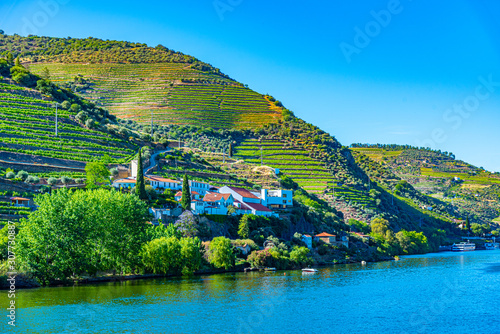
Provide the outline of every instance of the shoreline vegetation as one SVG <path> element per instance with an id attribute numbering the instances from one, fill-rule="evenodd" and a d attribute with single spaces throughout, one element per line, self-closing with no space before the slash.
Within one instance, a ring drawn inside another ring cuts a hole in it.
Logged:
<path id="1" fill-rule="evenodd" d="M 177 278 L 199 276 L 207 275 L 207 276 L 220 274 L 245 272 L 245 269 L 250 267 L 243 265 L 238 265 L 233 268 L 227 270 L 223 269 L 211 269 L 201 270 L 190 275 L 168 274 L 138 274 L 116 275 L 109 275 L 93 277 L 84 277 L 76 279 L 67 279 L 56 282 L 52 282 L 46 286 L 42 286 L 34 279 L 29 277 L 24 273 L 19 273 L 18 276 L 22 279 L 16 282 L 16 289 L 30 289 L 48 287 L 62 287 L 97 284 L 102 283 L 117 282 L 137 280 L 144 280 L 160 278 Z M 335 263 L 312 264 L 313 267 L 318 268 L 332 267 L 338 265 L 360 264 L 367 261 L 347 261 Z M 393 258 L 388 258 L 375 261 L 371 261 L 371 263 L 390 261 L 396 261 L 400 259 L 397 255 Z M 300 271 L 302 268 L 294 267 L 296 268 L 282 269 L 275 271 L 277 272 Z M 9 290 L 8 284 L 4 285 L 3 280 L 0 284 L 0 290 Z M 258 271 L 263 272 L 266 268 L 263 267 L 259 268 L 252 268 L 251 272 Z"/>

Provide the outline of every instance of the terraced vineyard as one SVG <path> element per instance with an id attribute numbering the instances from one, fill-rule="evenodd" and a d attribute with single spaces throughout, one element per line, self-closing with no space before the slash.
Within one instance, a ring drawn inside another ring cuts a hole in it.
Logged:
<path id="1" fill-rule="evenodd" d="M 41 73 L 46 66 L 49 70 L 53 81 L 60 84 L 71 82 L 79 74 L 89 81 L 89 86 L 78 93 L 100 106 L 108 109 L 116 116 L 144 123 L 151 123 L 151 113 L 155 122 L 162 124 L 186 124 L 199 125 L 201 121 L 206 126 L 217 128 L 253 128 L 276 121 L 282 117 L 280 111 L 262 95 L 255 92 L 230 79 L 208 72 L 200 71 L 185 63 L 129 64 L 85 64 L 37 63 L 29 67 L 35 73 Z"/>
<path id="2" fill-rule="evenodd" d="M 105 154 L 109 155 L 114 161 L 121 161 L 134 154 L 135 150 L 129 143 L 104 132 L 88 129 L 81 126 L 72 119 L 73 113 L 59 108 L 58 113 L 58 136 L 55 135 L 55 117 L 56 111 L 51 102 L 42 100 L 38 92 L 13 85 L 2 83 L 0 87 L 0 151 L 32 155 L 48 158 L 54 158 L 86 162 L 100 159 Z"/>
<path id="3" fill-rule="evenodd" d="M 311 193 L 322 194 L 326 191 L 329 183 L 331 188 L 333 178 L 332 174 L 325 168 L 323 163 L 310 157 L 307 151 L 298 148 L 284 147 L 284 143 L 279 141 L 265 140 L 259 141 L 255 139 L 247 139 L 238 146 L 234 158 L 243 160 L 248 163 L 261 164 L 261 151 L 262 153 L 262 164 L 279 169 L 281 173 L 288 175 L 301 187 Z"/>

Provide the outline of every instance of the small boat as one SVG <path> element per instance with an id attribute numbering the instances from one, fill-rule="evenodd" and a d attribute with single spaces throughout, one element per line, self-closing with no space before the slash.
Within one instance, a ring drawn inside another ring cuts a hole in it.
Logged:
<path id="1" fill-rule="evenodd" d="M 267 267 L 269 268 L 265 268 L 264 270 L 269 272 L 273 272 L 276 271 L 276 268 L 272 267 Z"/>
<path id="2" fill-rule="evenodd" d="M 488 250 L 495 250 L 500 249 L 500 244 L 498 243 L 494 243 L 494 242 L 492 243 L 485 243 L 485 249 Z"/>
<path id="3" fill-rule="evenodd" d="M 318 271 L 317 269 L 309 268 L 305 268 L 301 270 L 303 271 L 301 272 L 318 272 Z"/>
<path id="4" fill-rule="evenodd" d="M 474 243 L 466 242 L 460 242 L 462 243 L 454 244 L 453 245 L 451 250 L 456 252 L 469 251 L 473 251 L 476 249 L 476 245 Z"/>

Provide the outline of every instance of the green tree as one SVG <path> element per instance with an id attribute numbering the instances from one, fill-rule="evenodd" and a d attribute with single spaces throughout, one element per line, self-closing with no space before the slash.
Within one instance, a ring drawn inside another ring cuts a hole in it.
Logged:
<path id="1" fill-rule="evenodd" d="M 241 238 L 245 239 L 248 238 L 249 234 L 250 234 L 249 221 L 249 215 L 243 215 L 239 223 L 238 234 Z"/>
<path id="2" fill-rule="evenodd" d="M 42 70 L 42 74 L 41 75 L 44 80 L 49 81 L 50 79 L 50 72 L 48 68 L 46 67 L 45 66 Z"/>
<path id="3" fill-rule="evenodd" d="M 109 182 L 109 171 L 104 163 L 100 162 L 88 162 L 85 167 L 87 184 L 86 185 L 87 188 L 92 189 L 98 188 L 100 183 L 104 183 Z"/>
<path id="4" fill-rule="evenodd" d="M 191 210 L 191 195 L 189 187 L 189 182 L 187 174 L 184 174 L 183 184 L 182 191 L 181 205 L 184 211 L 185 210 Z"/>
<path id="5" fill-rule="evenodd" d="M 138 156 L 137 178 L 136 187 L 136 193 L 141 200 L 147 200 L 148 196 L 145 189 L 145 183 L 143 170 L 143 166 L 141 149 L 139 149 Z"/>
<path id="6" fill-rule="evenodd" d="M 117 270 L 121 272 L 133 272 L 139 268 L 140 262 L 139 252 L 145 240 L 148 216 L 147 207 L 137 197 L 106 189 L 80 190 L 73 192 L 68 189 L 62 189 L 52 193 L 37 196 L 34 201 L 39 207 L 22 224 L 17 240 L 17 249 L 20 263 L 43 284 L 55 280 L 78 276 L 85 273 L 94 274 L 99 271 Z"/>
<path id="7" fill-rule="evenodd" d="M 178 273 L 182 264 L 181 259 L 181 246 L 178 239 L 172 236 L 173 237 L 164 237 L 152 240 L 143 246 L 141 253 L 142 261 L 145 267 L 156 274 Z"/>
<path id="8" fill-rule="evenodd" d="M 22 66 L 20 62 L 20 56 L 17 56 L 15 60 L 15 66 L 21 67 Z"/>
<path id="9" fill-rule="evenodd" d="M 469 218 L 467 215 L 466 222 L 466 229 L 467 231 L 471 231 L 471 225 L 469 219 Z"/>
<path id="10" fill-rule="evenodd" d="M 199 270 L 202 262 L 202 253 L 203 247 L 201 242 L 199 238 L 195 237 L 196 238 L 184 238 L 180 239 L 181 252 L 182 266 L 182 275 L 190 275 Z"/>
<path id="11" fill-rule="evenodd" d="M 217 268 L 224 268 L 227 270 L 234 266 L 235 261 L 235 257 L 232 246 L 230 240 L 224 237 L 215 237 L 211 242 L 209 246 L 209 254 L 208 258 L 210 263 Z"/>
<path id="12" fill-rule="evenodd" d="M 310 250 L 306 247 L 301 247 L 295 246 L 291 252 L 290 253 L 290 260 L 298 264 L 299 265 L 308 265 L 312 263 L 312 261 L 307 255 L 309 254 Z"/>
<path id="13" fill-rule="evenodd" d="M 22 170 L 17 173 L 16 178 L 19 178 L 24 181 L 28 178 L 29 174 L 29 173 L 23 170 Z"/>
<path id="14" fill-rule="evenodd" d="M 396 234 L 396 238 L 398 241 L 401 248 L 404 254 L 421 254 L 425 253 L 429 251 L 429 246 L 427 237 L 421 232 L 401 230 Z"/>

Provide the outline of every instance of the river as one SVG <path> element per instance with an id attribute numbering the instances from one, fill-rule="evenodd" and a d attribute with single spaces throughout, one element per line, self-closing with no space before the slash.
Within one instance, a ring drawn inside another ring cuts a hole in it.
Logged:
<path id="1" fill-rule="evenodd" d="M 320 269 L 317 274 L 304 274 L 299 271 L 268 273 L 237 273 L 185 278 L 169 278 L 108 283 L 73 287 L 59 287 L 17 291 L 17 315 L 15 331 L 8 325 L 5 316 L 0 327 L 3 333 L 260 333 L 300 333 L 304 332 L 325 333 L 500 333 L 500 251 L 476 251 L 465 253 L 442 253 L 403 257 L 400 261 L 334 266 Z M 2 291 L 2 307 L 7 304 L 6 292 Z"/>

